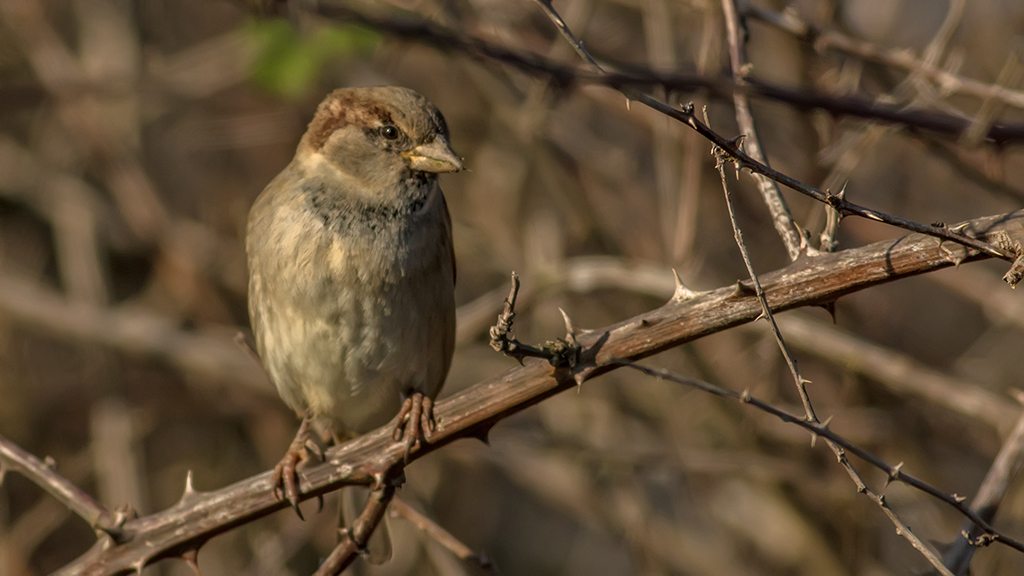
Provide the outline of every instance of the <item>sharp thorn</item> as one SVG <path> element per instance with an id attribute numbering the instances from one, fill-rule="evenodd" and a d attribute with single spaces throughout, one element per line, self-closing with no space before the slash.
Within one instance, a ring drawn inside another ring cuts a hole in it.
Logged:
<path id="1" fill-rule="evenodd" d="M 490 446 L 489 436 L 490 426 L 477 432 L 472 433 L 471 436 L 476 438 L 486 445 Z"/>
<path id="2" fill-rule="evenodd" d="M 558 309 L 561 314 L 563 318 L 566 330 L 566 335 L 567 339 L 571 339 L 579 332 L 578 327 L 575 326 L 570 318 L 566 312 L 560 306 Z"/>
<path id="3" fill-rule="evenodd" d="M 202 576 L 197 562 L 198 549 L 194 548 L 183 553 L 181 557 L 192 570 L 196 576 Z"/>
<path id="4" fill-rule="evenodd" d="M 697 295 L 697 293 L 686 287 L 682 281 L 677 271 L 673 267 L 672 272 L 674 277 L 675 285 L 674 293 L 672 299 L 674 301 L 681 301 L 689 299 Z"/>
<path id="5" fill-rule="evenodd" d="M 887 487 L 893 482 L 897 480 L 901 472 L 904 462 L 901 461 L 892 468 L 887 475 L 887 478 L 885 483 L 885 487 Z"/>
<path id="6" fill-rule="evenodd" d="M 187 471 L 186 482 L 184 492 L 185 496 L 186 495 L 194 494 L 196 492 L 194 488 L 193 479 L 193 472 L 191 469 Z"/>
<path id="7" fill-rule="evenodd" d="M 834 325 L 837 323 L 836 312 L 836 305 L 835 301 L 831 301 L 821 305 L 822 309 L 823 308 L 829 313 Z"/>
<path id="8" fill-rule="evenodd" d="M 179 504 L 185 504 L 192 500 L 198 493 L 195 489 L 193 483 L 194 475 L 192 470 L 187 470 L 185 485 L 182 495 L 179 500 Z"/>
<path id="9" fill-rule="evenodd" d="M 757 293 L 755 288 L 752 286 L 747 286 L 742 280 L 737 280 L 735 284 L 735 290 L 737 295 L 740 296 L 754 295 Z"/>

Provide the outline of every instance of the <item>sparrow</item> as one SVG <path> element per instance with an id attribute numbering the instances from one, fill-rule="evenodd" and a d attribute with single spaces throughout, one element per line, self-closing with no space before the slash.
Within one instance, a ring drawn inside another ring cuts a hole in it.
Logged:
<path id="1" fill-rule="evenodd" d="M 303 419 L 290 449 L 275 468 L 274 484 L 298 511 L 297 464 L 309 457 L 312 423 L 321 422 L 339 438 L 349 438 L 379 427 L 394 419 L 393 438 L 405 444 L 406 456 L 433 432 L 432 403 L 447 376 L 454 349 L 455 323 L 454 287 L 456 274 L 450 217 L 437 175 L 462 170 L 462 162 L 449 145 L 449 130 L 439 110 L 415 91 L 398 87 L 342 88 L 329 94 L 318 107 L 288 166 L 268 184 L 252 205 L 247 224 L 246 243 L 249 271 L 249 315 L 260 359 L 282 399 Z"/>

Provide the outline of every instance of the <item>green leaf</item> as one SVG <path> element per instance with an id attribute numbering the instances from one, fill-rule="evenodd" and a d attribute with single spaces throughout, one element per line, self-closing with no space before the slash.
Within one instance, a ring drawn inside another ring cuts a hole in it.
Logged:
<path id="1" fill-rule="evenodd" d="M 315 86 L 325 64 L 334 60 L 352 58 L 367 55 L 375 48 L 380 39 L 379 35 L 366 29 L 352 26 L 321 26 L 308 35 L 299 35 L 287 20 L 279 19 L 265 20 L 249 20 L 242 32 L 255 46 L 257 54 L 250 75 L 252 81 L 261 88 L 288 99 L 300 98 Z"/>

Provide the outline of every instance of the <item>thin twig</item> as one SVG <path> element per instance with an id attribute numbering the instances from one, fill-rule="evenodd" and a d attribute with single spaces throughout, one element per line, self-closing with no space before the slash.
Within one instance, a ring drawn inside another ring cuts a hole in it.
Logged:
<path id="1" fill-rule="evenodd" d="M 317 14 L 341 21 L 348 21 L 397 36 L 431 44 L 441 49 L 456 51 L 477 59 L 499 62 L 529 73 L 547 77 L 558 89 L 578 84 L 604 85 L 619 90 L 640 86 L 661 86 L 672 91 L 706 90 L 719 98 L 731 99 L 734 90 L 742 90 L 749 95 L 783 102 L 800 109 L 820 109 L 837 116 L 851 116 L 924 129 L 958 138 L 971 125 L 964 117 L 930 111 L 909 109 L 902 105 L 886 104 L 848 96 L 836 96 L 790 88 L 750 78 L 742 88 L 730 81 L 689 75 L 663 74 L 633 66 L 630 71 L 600 73 L 580 70 L 531 53 L 518 51 L 474 37 L 470 37 L 430 23 L 402 18 L 390 18 L 369 14 L 337 2 L 320 2 L 315 8 Z M 991 127 L 986 136 L 987 140 L 999 146 L 1024 140 L 1024 125 L 1000 123 Z"/>
<path id="2" fill-rule="evenodd" d="M 928 486 L 927 492 L 964 512 L 964 507 L 955 497 L 944 493 L 902 472 L 902 463 L 892 467 L 872 454 L 859 448 L 849 441 L 830 430 L 827 423 L 810 422 L 786 412 L 751 396 L 748 392 L 738 393 L 704 381 L 662 370 L 654 369 L 626 360 L 616 360 L 619 364 L 656 378 L 687 385 L 717 396 L 737 400 L 742 404 L 749 405 L 774 416 L 787 423 L 796 425 L 826 439 L 844 467 L 853 478 L 858 492 L 866 495 L 878 505 L 897 528 L 897 533 L 905 538 L 944 576 L 954 576 L 944 566 L 936 551 L 929 545 L 919 539 L 888 505 L 884 496 L 871 490 L 845 457 L 845 449 L 886 473 L 889 482 L 898 481 L 917 487 Z M 995 539 L 1007 538 L 990 527 L 985 531 Z M 1024 552 L 1024 544 L 1014 541 L 1013 547 Z M 987 526 L 985 522 L 975 515 L 972 519 Z"/>
<path id="3" fill-rule="evenodd" d="M 55 471 L 55 464 L 51 461 L 43 462 L 0 435 L 0 484 L 5 473 L 14 471 L 21 474 L 45 490 L 68 508 L 87 522 L 90 527 L 108 534 L 116 541 L 120 540 L 122 533 L 122 525 L 127 518 L 110 511 L 77 486 Z"/>
<path id="4" fill-rule="evenodd" d="M 343 537 L 335 548 L 312 576 L 337 576 L 357 558 L 360 552 L 364 550 L 373 532 L 384 517 L 388 506 L 395 493 L 395 486 L 389 482 L 379 488 L 372 491 L 369 499 L 363 511 L 355 521 L 352 527 L 342 529 Z"/>
<path id="5" fill-rule="evenodd" d="M 795 261 L 808 246 L 795 222 L 776 182 L 764 175 L 751 173 L 771 215 L 773 224 L 784 244 L 791 261 Z M 729 46 L 733 81 L 738 86 L 742 86 L 745 82 L 747 66 L 745 55 L 745 43 L 739 29 L 741 25 L 734 0 L 722 0 L 723 9 Z M 760 140 L 752 115 L 748 98 L 742 91 L 734 91 L 733 98 L 736 118 L 740 133 L 744 135 L 743 148 L 752 158 L 765 165 L 769 165 Z"/>
<path id="6" fill-rule="evenodd" d="M 725 170 L 726 156 L 716 148 L 716 167 L 720 175 L 727 209 L 734 234 L 734 238 L 742 257 L 750 279 L 754 287 L 756 296 L 763 312 L 760 317 L 768 321 L 792 376 L 805 411 L 805 417 L 812 422 L 819 422 L 806 390 L 806 381 L 800 374 L 795 360 L 785 344 L 783 337 L 768 303 L 761 283 L 756 273 L 745 245 L 737 219 Z"/>
<path id="7" fill-rule="evenodd" d="M 992 256 L 1013 262 L 1018 256 L 1009 250 L 982 242 L 942 225 L 924 225 L 851 203 L 838 195 L 822 191 L 775 170 L 748 155 L 739 144 L 742 138 L 726 139 L 698 120 L 694 114 L 692 105 L 676 109 L 630 86 L 615 86 L 631 101 L 637 101 L 655 110 L 685 123 L 731 156 L 740 168 L 744 168 L 772 179 L 798 192 L 835 208 L 841 216 L 855 215 L 912 231 L 953 241 L 982 251 Z M 548 0 L 535 0 L 581 57 L 603 74 L 604 70 L 588 52 L 567 27 Z"/>
<path id="8" fill-rule="evenodd" d="M 827 31 L 821 30 L 802 20 L 791 9 L 781 14 L 754 2 L 745 2 L 743 12 L 765 23 L 812 43 L 818 51 L 833 49 L 866 60 L 918 74 L 933 81 L 942 92 L 967 94 L 984 100 L 995 99 L 1017 108 L 1024 108 L 1024 92 L 1010 89 L 1004 86 L 994 85 L 957 75 L 952 71 L 938 67 L 937 62 L 926 62 L 906 48 L 885 49 L 868 42 L 852 38 L 832 30 Z"/>
<path id="9" fill-rule="evenodd" d="M 514 270 L 511 274 L 511 286 L 508 297 L 505 299 L 503 311 L 498 317 L 496 324 L 489 329 L 490 345 L 495 351 L 500 352 L 517 359 L 521 363 L 526 357 L 543 358 L 550 357 L 545 351 L 537 347 L 522 343 L 511 336 L 515 315 L 515 306 L 520 286 L 518 274 Z"/>
<path id="10" fill-rule="evenodd" d="M 482 554 L 477 554 L 457 538 L 434 521 L 411 506 L 403 499 L 396 495 L 393 500 L 391 506 L 392 513 L 402 516 L 461 560 L 473 563 L 490 574 L 497 574 L 496 568 L 488 557 Z"/>
<path id="11" fill-rule="evenodd" d="M 1004 442 L 971 503 L 971 508 L 987 521 L 993 520 L 1014 479 L 1024 464 L 1024 414 L 1022 414 L 1013 430 Z M 978 547 L 987 544 L 984 532 L 971 522 L 965 522 L 960 535 L 947 551 L 943 559 L 946 566 L 957 576 L 962 576 L 968 572 L 971 560 Z"/>
<path id="12" fill-rule="evenodd" d="M 117 349 L 130 355 L 156 358 L 184 372 L 204 375 L 197 382 L 213 384 L 228 382 L 239 385 L 259 394 L 273 394 L 273 389 L 260 365 L 231 341 L 230 335 L 235 328 L 224 327 L 220 335 L 216 329 L 193 331 L 183 330 L 175 319 L 134 307 L 103 308 L 86 303 L 69 301 L 56 291 L 14 274 L 0 274 L 0 310 L 6 318 L 62 337 L 95 343 Z"/>
<path id="13" fill-rule="evenodd" d="M 807 381 L 801 376 L 795 359 L 787 347 L 769 306 L 760 282 L 756 274 L 742 238 L 742 234 L 737 221 L 725 170 L 726 156 L 716 148 L 716 167 L 719 171 L 731 224 L 734 231 L 735 238 L 751 280 L 755 288 L 758 300 L 762 307 L 762 317 L 769 321 L 776 341 L 791 373 L 795 385 L 804 408 L 806 421 L 811 424 L 821 426 L 813 408 L 806 389 Z M 869 489 L 858 472 L 850 464 L 842 447 L 830 439 L 826 439 L 826 443 L 856 485 L 858 492 L 863 493 L 878 505 L 897 528 L 897 532 L 902 535 L 938 570 L 945 576 L 953 576 L 945 571 L 937 552 L 914 535 L 887 504 L 883 496 L 875 493 Z M 750 399 L 740 399 L 746 403 Z"/>
<path id="14" fill-rule="evenodd" d="M 567 332 L 566 337 L 545 343 L 543 347 L 537 347 L 523 343 L 511 337 L 515 311 L 515 306 L 520 286 L 518 275 L 513 271 L 511 275 L 511 286 L 509 294 L 504 303 L 504 308 L 495 325 L 490 328 L 490 344 L 493 349 L 513 358 L 522 363 L 525 358 L 539 358 L 547 360 L 555 367 L 567 366 L 571 368 L 575 366 L 578 360 L 580 348 L 575 339 L 575 334 L 566 316 Z"/>
<path id="15" fill-rule="evenodd" d="M 970 419 L 990 426 L 1000 434 L 1012 428 L 1019 412 L 1001 394 L 990 392 L 976 382 L 947 375 L 921 363 L 907 355 L 869 341 L 826 323 L 814 321 L 802 314 L 788 314 L 778 320 L 785 333 L 787 342 L 795 348 L 823 359 L 854 374 L 859 374 L 879 382 L 893 393 L 923 400 Z"/>

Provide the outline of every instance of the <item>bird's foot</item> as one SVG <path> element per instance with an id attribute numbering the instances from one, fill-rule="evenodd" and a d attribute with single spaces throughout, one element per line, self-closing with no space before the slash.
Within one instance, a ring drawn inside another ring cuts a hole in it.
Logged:
<path id="1" fill-rule="evenodd" d="M 414 392 L 406 398 L 396 419 L 393 434 L 393 440 L 405 443 L 405 459 L 407 463 L 412 450 L 421 448 L 423 441 L 429 442 L 432 434 L 436 429 L 436 424 L 433 414 L 433 401 L 419 392 Z"/>
<path id="2" fill-rule="evenodd" d="M 280 499 L 287 499 L 300 519 L 304 520 L 299 504 L 299 481 L 297 471 L 299 466 L 314 457 L 322 462 L 325 458 L 322 447 L 314 439 L 310 430 L 311 422 L 308 418 L 304 418 L 296 435 L 285 454 L 275 467 L 272 479 L 274 495 Z M 318 495 L 318 509 L 322 511 L 323 503 L 323 497 Z"/>

